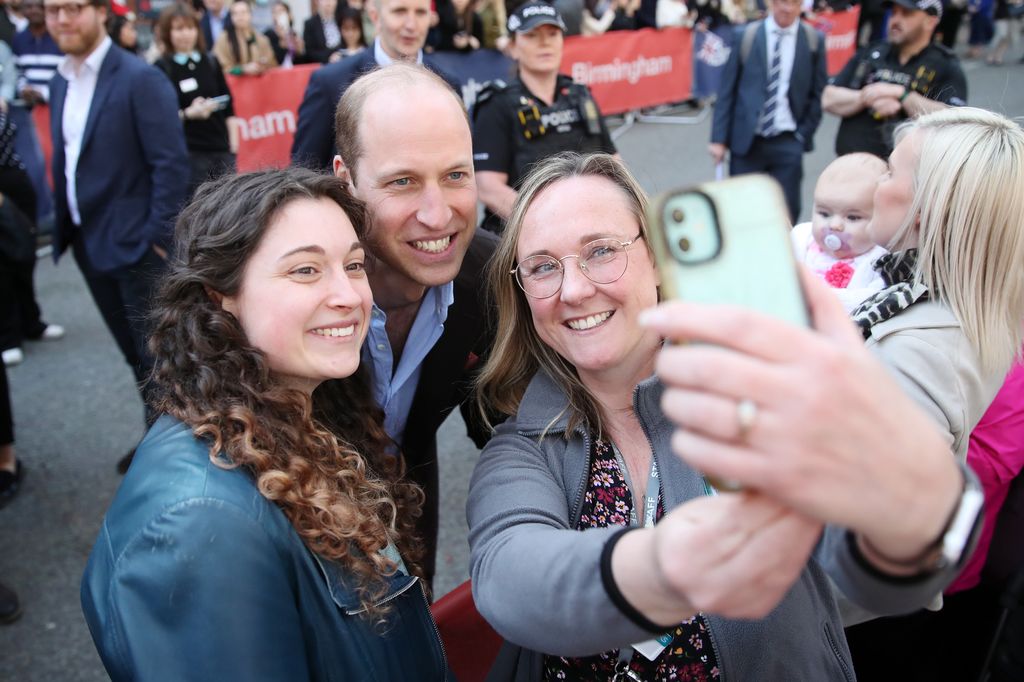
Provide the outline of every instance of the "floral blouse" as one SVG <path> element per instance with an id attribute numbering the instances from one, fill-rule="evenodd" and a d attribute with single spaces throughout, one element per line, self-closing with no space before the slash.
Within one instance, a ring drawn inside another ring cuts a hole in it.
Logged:
<path id="1" fill-rule="evenodd" d="M 705 618 L 700 613 L 671 629 L 672 639 L 653 662 L 639 652 L 633 653 L 628 667 L 636 679 L 653 682 L 701 682 L 720 679 L 720 672 Z M 590 473 L 577 531 L 588 528 L 629 525 L 633 499 L 610 442 L 594 438 L 592 447 Z M 611 650 L 597 655 L 581 658 L 545 656 L 543 663 L 544 681 L 573 681 L 612 680 L 619 655 L 619 650 Z M 664 512 L 660 495 L 656 518 L 660 519 Z"/>

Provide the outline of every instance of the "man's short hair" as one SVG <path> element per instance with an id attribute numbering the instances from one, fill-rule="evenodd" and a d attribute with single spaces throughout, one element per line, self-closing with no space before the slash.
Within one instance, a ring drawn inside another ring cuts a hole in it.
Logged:
<path id="1" fill-rule="evenodd" d="M 458 104 L 469 126 L 469 120 L 462 100 L 447 82 L 434 72 L 419 64 L 403 62 L 395 62 L 389 65 L 377 68 L 360 77 L 349 86 L 339 101 L 335 113 L 335 146 L 338 154 L 344 163 L 353 182 L 355 182 L 355 167 L 364 152 L 359 135 L 359 124 L 363 117 L 363 109 L 366 101 L 371 94 L 384 89 L 395 83 L 408 88 L 417 85 L 435 86 L 441 90 L 450 94 Z"/>

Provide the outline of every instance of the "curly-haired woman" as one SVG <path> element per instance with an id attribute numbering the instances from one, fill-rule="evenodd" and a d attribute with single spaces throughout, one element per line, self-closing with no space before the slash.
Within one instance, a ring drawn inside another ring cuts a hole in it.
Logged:
<path id="1" fill-rule="evenodd" d="M 293 168 L 229 176 L 204 186 L 178 220 L 175 253 L 155 307 L 152 340 L 161 416 L 137 450 L 135 459 L 108 512 L 84 576 L 82 599 L 87 622 L 108 672 L 114 680 L 208 680 L 447 679 L 449 675 L 417 574 L 412 524 L 423 496 L 402 479 L 359 367 L 360 347 L 370 323 L 371 293 L 367 282 L 363 208 L 335 178 Z"/>

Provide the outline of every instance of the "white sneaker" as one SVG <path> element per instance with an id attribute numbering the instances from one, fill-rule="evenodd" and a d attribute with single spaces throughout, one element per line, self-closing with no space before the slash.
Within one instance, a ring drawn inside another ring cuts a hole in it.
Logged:
<path id="1" fill-rule="evenodd" d="M 21 349 L 16 347 L 2 351 L 2 358 L 5 366 L 13 366 L 21 363 L 24 359 L 24 355 Z"/>
<path id="2" fill-rule="evenodd" d="M 54 324 L 48 324 L 44 330 L 40 338 L 42 340 L 57 340 L 63 338 L 65 334 L 65 330 L 62 326 Z"/>

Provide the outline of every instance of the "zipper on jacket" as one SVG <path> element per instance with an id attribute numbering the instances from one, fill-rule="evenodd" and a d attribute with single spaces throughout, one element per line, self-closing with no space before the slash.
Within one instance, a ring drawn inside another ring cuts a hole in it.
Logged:
<path id="1" fill-rule="evenodd" d="M 434 633 L 442 654 L 442 680 L 447 681 L 448 677 L 448 667 L 445 647 L 438 628 L 430 609 L 430 605 L 427 599 L 425 588 L 420 592 L 427 609 L 427 614 L 432 626 Z"/>
<path id="2" fill-rule="evenodd" d="M 376 607 L 386 604 L 402 595 L 419 582 L 419 579 L 410 575 L 411 580 L 399 590 L 385 597 L 371 606 Z M 345 614 L 351 616 L 359 615 L 367 611 L 367 606 L 354 609 L 345 609 Z"/>
<path id="3" fill-rule="evenodd" d="M 724 682 L 726 678 L 724 671 L 723 661 L 720 655 L 719 647 L 710 620 L 703 613 L 697 612 L 707 627 L 708 638 L 710 641 L 713 654 L 719 670 L 719 682 Z M 640 423 L 651 452 L 652 460 L 657 461 L 656 451 L 647 424 L 640 416 L 641 414 L 639 402 L 639 385 L 634 389 L 633 398 L 633 403 L 634 413 Z M 659 495 L 663 497 L 664 493 L 662 483 L 662 478 L 660 475 L 658 479 L 659 487 Z M 662 506 L 664 502 L 662 498 Z"/>
<path id="4" fill-rule="evenodd" d="M 590 471 L 592 464 L 592 450 L 589 435 L 585 429 L 577 429 L 577 431 L 582 437 L 585 449 L 585 460 L 584 475 L 582 476 L 574 499 L 570 527 L 570 528 L 575 531 L 580 519 L 582 503 L 584 498 L 587 483 L 589 479 Z"/>
<path id="5" fill-rule="evenodd" d="M 708 639 L 710 640 L 712 651 L 714 654 L 716 663 L 719 670 L 719 682 L 724 682 L 726 678 L 723 662 L 723 660 L 720 655 L 720 651 L 714 631 L 710 619 L 706 618 L 701 612 L 701 615 L 707 627 Z"/>
<path id="6" fill-rule="evenodd" d="M 827 640 L 835 657 L 838 662 L 846 680 L 849 682 L 853 682 L 854 678 L 851 673 L 832 634 L 832 633 L 827 621 L 824 625 L 824 629 Z"/>

